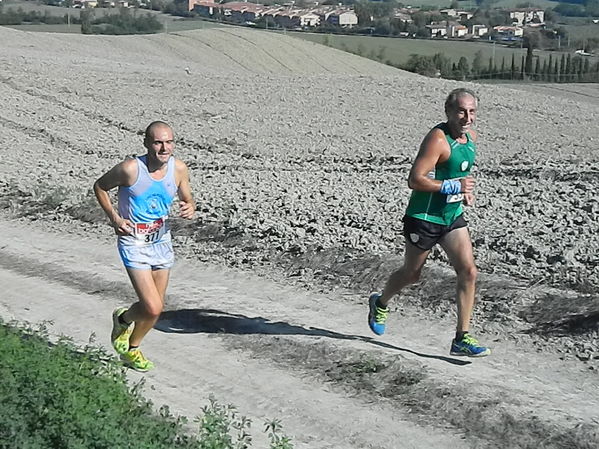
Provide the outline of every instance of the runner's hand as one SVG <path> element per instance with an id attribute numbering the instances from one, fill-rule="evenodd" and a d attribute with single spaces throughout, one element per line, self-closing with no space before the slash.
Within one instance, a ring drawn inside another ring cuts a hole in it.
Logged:
<path id="1" fill-rule="evenodd" d="M 461 192 L 467 194 L 468 194 L 472 193 L 474 189 L 475 181 L 473 177 L 472 176 L 468 176 L 460 179 L 461 188 Z"/>
<path id="2" fill-rule="evenodd" d="M 133 231 L 134 227 L 133 223 L 129 220 L 125 219 L 119 217 L 116 221 L 112 223 L 113 226 L 117 235 L 122 236 L 131 235 Z"/>
<path id="3" fill-rule="evenodd" d="M 179 213 L 180 217 L 185 219 L 189 219 L 193 218 L 193 217 L 195 210 L 193 203 L 189 203 L 184 201 L 180 201 L 179 203 L 180 209 Z"/>
<path id="4" fill-rule="evenodd" d="M 467 193 L 465 194 L 464 195 L 464 199 L 463 201 L 464 205 L 468 206 L 472 206 L 473 205 L 475 200 L 475 196 L 471 193 Z"/>

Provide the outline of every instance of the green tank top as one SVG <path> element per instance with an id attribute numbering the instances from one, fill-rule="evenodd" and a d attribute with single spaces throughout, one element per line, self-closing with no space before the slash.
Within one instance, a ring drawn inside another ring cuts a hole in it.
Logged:
<path id="1" fill-rule="evenodd" d="M 414 190 L 411 195 L 405 215 L 426 221 L 447 226 L 453 223 L 463 212 L 463 195 L 446 195 L 436 192 L 423 192 Z M 475 144 L 467 133 L 467 142 L 462 144 L 451 138 L 446 122 L 435 127 L 443 131 L 450 147 L 450 156 L 447 161 L 437 164 L 433 172 L 429 173 L 430 177 L 437 180 L 443 180 L 461 178 L 469 175 L 475 160 L 476 152 Z"/>

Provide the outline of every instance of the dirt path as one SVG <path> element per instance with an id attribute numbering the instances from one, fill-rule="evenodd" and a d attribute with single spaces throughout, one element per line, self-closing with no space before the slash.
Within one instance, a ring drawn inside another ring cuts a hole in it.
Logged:
<path id="1" fill-rule="evenodd" d="M 263 279 L 182 259 L 173 271 L 167 311 L 145 343 L 145 350 L 158 367 L 148 375 L 146 393 L 157 405 L 168 404 L 174 412 L 191 417 L 197 415 L 211 393 L 222 403 L 232 403 L 254 421 L 255 447 L 267 447 L 259 430 L 267 418 L 280 418 L 298 448 L 385 448 L 494 447 L 497 435 L 489 437 L 485 424 L 501 422 L 502 412 L 528 424 L 531 417 L 563 437 L 578 429 L 599 425 L 598 375 L 575 364 L 565 364 L 553 355 L 515 348 L 509 339 L 494 338 L 492 357 L 471 362 L 446 356 L 451 324 L 424 322 L 417 316 L 393 317 L 392 328 L 385 338 L 371 339 L 365 321 L 365 306 L 343 297 L 327 297 L 280 286 Z M 52 321 L 51 333 L 68 335 L 83 344 L 95 333 L 99 344 L 105 345 L 110 325 L 109 314 L 116 305 L 128 303 L 133 296 L 110 241 L 48 232 L 46 226 L 22 221 L 0 221 L 1 244 L 0 281 L 4 289 L 0 305 L 0 316 L 33 322 Z M 424 379 L 407 387 L 427 384 L 423 390 L 446 395 L 439 403 L 431 396 L 432 411 L 416 401 L 428 399 L 422 392 L 406 389 L 401 394 L 389 392 L 389 374 L 381 372 L 380 391 L 370 392 L 363 386 L 377 377 L 352 379 L 364 364 L 344 364 L 348 360 L 367 360 L 361 354 L 372 356 L 372 360 L 393 360 L 395 370 L 424 375 Z M 480 429 L 442 422 L 458 406 L 465 414 L 477 410 Z M 402 402 L 408 397 L 415 401 L 411 406 Z M 336 366 L 339 372 L 331 378 L 330 371 Z M 529 428 L 534 442 L 537 428 Z M 132 372 L 132 380 L 142 376 Z"/>

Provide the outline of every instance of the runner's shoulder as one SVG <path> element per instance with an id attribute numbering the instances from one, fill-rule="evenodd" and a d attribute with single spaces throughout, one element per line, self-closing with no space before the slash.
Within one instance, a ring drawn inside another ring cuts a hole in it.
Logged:
<path id="1" fill-rule="evenodd" d="M 430 151 L 439 152 L 443 153 L 449 151 L 449 144 L 447 141 L 446 136 L 444 131 L 438 127 L 433 127 L 428 133 L 425 138 L 423 142 L 423 149 L 428 152 Z"/>
<path id="2" fill-rule="evenodd" d="M 133 184 L 137 178 L 138 174 L 138 167 L 136 158 L 128 158 L 115 165 L 111 172 L 112 172 L 112 176 L 116 185 L 125 186 L 129 186 Z"/>
<path id="3" fill-rule="evenodd" d="M 427 138 L 434 139 L 432 140 L 446 141 L 446 136 L 445 131 L 439 126 L 435 126 L 437 127 L 432 128 L 427 135 Z"/>
<path id="4" fill-rule="evenodd" d="M 134 168 L 137 169 L 137 158 L 135 157 L 126 157 L 119 165 L 125 170 L 130 170 Z"/>
<path id="5" fill-rule="evenodd" d="M 186 172 L 188 169 L 186 163 L 179 159 L 175 159 L 175 167 L 177 171 L 182 172 Z"/>

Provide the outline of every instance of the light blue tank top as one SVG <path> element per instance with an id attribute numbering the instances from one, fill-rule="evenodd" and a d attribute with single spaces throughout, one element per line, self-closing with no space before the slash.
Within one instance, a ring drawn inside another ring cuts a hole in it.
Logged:
<path id="1" fill-rule="evenodd" d="M 135 224 L 135 229 L 133 235 L 125 236 L 119 236 L 118 241 L 119 245 L 147 245 L 170 241 L 171 237 L 170 230 L 167 219 L 170 208 L 177 192 L 175 176 L 175 157 L 170 157 L 167 163 L 167 173 L 161 180 L 152 179 L 147 167 L 147 155 L 136 157 L 138 169 L 138 175 L 134 184 L 130 186 L 120 186 L 118 190 L 118 211 L 121 217 L 129 220 Z"/>

